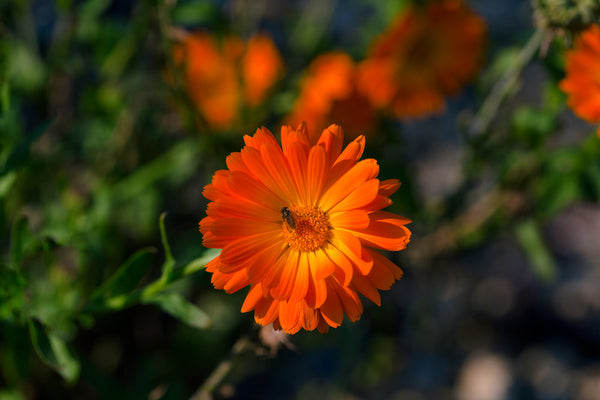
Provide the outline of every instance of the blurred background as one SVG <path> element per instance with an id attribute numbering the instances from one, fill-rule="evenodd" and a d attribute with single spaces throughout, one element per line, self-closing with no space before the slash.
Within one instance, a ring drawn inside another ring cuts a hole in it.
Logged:
<path id="1" fill-rule="evenodd" d="M 452 60 L 471 65 L 456 84 L 436 87 L 444 101 L 406 112 L 383 101 L 374 107 L 363 90 L 367 61 L 382 56 L 377 44 L 407 13 L 432 7 L 426 1 L 173 0 L 0 0 L 0 400 L 39 399 L 189 399 L 255 399 L 386 399 L 403 400 L 600 399 L 600 157 L 595 128 L 569 111 L 557 83 L 564 77 L 564 52 L 577 32 L 547 24 L 548 1 L 479 0 L 451 6 L 464 7 L 483 29 Z M 243 136 L 264 125 L 277 135 L 282 124 L 306 120 L 313 133 L 330 123 L 341 123 L 348 135 L 367 134 L 366 156 L 378 159 L 381 179 L 398 178 L 403 183 L 390 210 L 411 219 L 413 236 L 406 250 L 388 256 L 404 269 L 404 277 L 382 296 L 381 308 L 366 301 L 362 319 L 322 334 L 309 331 L 287 336 L 255 326 L 252 315 L 239 313 L 247 289 L 231 295 L 211 288 L 210 275 L 193 265 L 215 255 L 203 248 L 198 226 L 208 204 L 201 191 L 217 169 L 225 168 L 225 156 L 243 147 Z M 173 265 L 180 273 L 164 297 L 136 297 L 140 290 L 158 281 Z M 391 38 L 392 54 L 408 34 Z M 407 51 L 406 65 L 423 55 Z M 441 65 L 437 69 L 451 72 L 458 67 Z"/>

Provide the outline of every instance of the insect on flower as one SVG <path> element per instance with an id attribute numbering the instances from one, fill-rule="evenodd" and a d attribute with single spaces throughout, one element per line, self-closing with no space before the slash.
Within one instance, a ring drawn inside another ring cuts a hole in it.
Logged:
<path id="1" fill-rule="evenodd" d="M 342 324 L 345 315 L 351 321 L 357 321 L 364 312 L 360 293 L 376 304 L 381 305 L 379 290 L 387 290 L 403 275 L 402 270 L 379 251 L 398 251 L 405 248 L 410 239 L 410 231 L 406 226 L 410 220 L 383 209 L 392 204 L 390 197 L 401 185 L 397 179 L 378 180 L 379 167 L 375 159 L 361 159 L 365 144 L 364 136 L 357 137 L 343 150 L 343 129 L 333 124 L 312 140 L 305 123 L 295 128 L 284 125 L 281 129 L 281 145 L 269 130 L 260 127 L 253 136 L 244 136 L 245 147 L 227 157 L 229 169 L 217 171 L 202 193 L 209 201 L 207 215 L 199 222 L 204 246 L 211 248 L 222 248 L 221 254 L 206 265 L 206 271 L 212 274 L 211 281 L 216 288 L 232 293 L 250 285 L 241 312 L 254 312 L 255 321 L 263 326 L 270 325 L 292 335 L 300 330 L 325 332 Z"/>
<path id="2" fill-rule="evenodd" d="M 288 207 L 283 207 L 281 210 L 282 217 L 289 227 L 294 230 L 296 227 L 296 223 L 294 218 L 291 213 L 291 212 Z"/>

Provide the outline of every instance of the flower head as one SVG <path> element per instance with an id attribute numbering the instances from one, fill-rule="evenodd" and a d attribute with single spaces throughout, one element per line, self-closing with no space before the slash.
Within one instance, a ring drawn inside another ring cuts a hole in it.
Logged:
<path id="1" fill-rule="evenodd" d="M 283 70 L 283 62 L 280 54 L 273 42 L 268 36 L 257 34 L 250 38 L 247 45 L 245 53 L 242 60 L 242 74 L 244 85 L 244 94 L 246 101 L 251 107 L 255 107 L 263 102 L 270 88 L 277 82 L 281 75 Z"/>
<path id="2" fill-rule="evenodd" d="M 214 39 L 210 34 L 202 32 L 186 36 L 174 49 L 175 62 L 182 65 L 185 79 L 185 86 L 191 100 L 211 126 L 218 129 L 227 129 L 237 117 L 241 93 L 240 85 L 237 78 L 236 63 L 242 45 L 238 38 L 228 38 L 223 40 L 222 47 L 218 47 Z"/>
<path id="3" fill-rule="evenodd" d="M 343 133 L 341 126 L 332 125 L 313 141 L 309 140 L 306 124 L 294 129 L 284 125 L 281 130 L 281 147 L 268 129 L 262 127 L 252 136 L 244 136 L 245 148 L 227 157 L 227 169 L 216 172 L 211 183 L 204 188 L 204 196 L 210 200 L 205 218 L 199 221 L 205 247 L 222 249 L 221 254 L 207 265 L 214 286 L 229 293 L 251 286 L 241 312 L 254 311 L 255 320 L 263 326 L 271 324 L 293 334 L 301 329 L 325 331 L 342 323 L 344 314 L 352 321 L 359 320 L 363 310 L 359 293 L 379 305 L 381 300 L 378 291 L 388 289 L 402 276 L 402 270 L 376 250 L 404 250 L 409 240 L 408 219 L 382 210 L 393 202 L 388 197 L 399 188 L 400 182 L 394 179 L 381 181 L 377 179 L 379 168 L 374 158 L 359 161 L 365 146 L 364 135 L 357 138 L 342 151 Z"/>
<path id="4" fill-rule="evenodd" d="M 592 25 L 578 37 L 575 42 L 574 48 L 566 53 L 566 75 L 559 85 L 562 90 L 568 95 L 567 103 L 579 117 L 591 123 L 600 123 L 600 26 L 596 25 Z M 600 128 L 597 135 L 600 136 Z"/>
<path id="5" fill-rule="evenodd" d="M 360 88 L 377 107 L 390 107 L 397 117 L 417 117 L 444 110 L 445 104 L 444 97 L 455 93 L 474 76 L 480 65 L 485 35 L 485 26 L 482 20 L 468 9 L 460 0 L 441 0 L 429 4 L 426 8 L 414 7 L 401 14 L 382 36 L 378 38 L 372 46 L 368 58 L 360 65 Z"/>
<path id="6" fill-rule="evenodd" d="M 374 123 L 374 112 L 367 98 L 357 90 L 357 73 L 355 64 L 351 57 L 345 53 L 339 52 L 333 52 L 320 55 L 311 63 L 305 76 L 301 83 L 301 91 L 288 120 L 293 126 L 305 121 L 312 134 L 317 135 L 328 126 L 333 123 L 348 127 L 345 132 L 348 137 L 353 138 L 370 131 Z"/>
<path id="7" fill-rule="evenodd" d="M 209 125 L 214 129 L 223 130 L 231 128 L 240 115 L 240 106 L 256 107 L 263 102 L 269 90 L 282 75 L 283 65 L 279 52 L 269 37 L 259 34 L 252 36 L 246 45 L 238 38 L 233 36 L 225 37 L 219 43 L 210 33 L 200 32 L 187 35 L 174 47 L 175 64 L 182 66 L 185 80 L 185 87 L 190 98 Z"/>

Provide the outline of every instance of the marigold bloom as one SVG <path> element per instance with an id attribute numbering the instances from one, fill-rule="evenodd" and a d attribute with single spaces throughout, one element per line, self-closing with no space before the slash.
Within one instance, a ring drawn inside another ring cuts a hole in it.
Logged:
<path id="1" fill-rule="evenodd" d="M 385 108 L 390 107 L 397 117 L 417 117 L 441 111 L 446 107 L 444 97 L 455 93 L 474 76 L 480 65 L 486 29 L 483 20 L 473 13 L 459 0 L 442 0 L 430 3 L 426 8 L 416 7 L 408 8 L 372 46 L 368 57 L 360 66 L 360 88 L 377 107 Z"/>
<path id="2" fill-rule="evenodd" d="M 600 123 L 600 26 L 596 25 L 592 25 L 575 40 L 574 48 L 566 53 L 566 77 L 559 83 L 559 87 L 567 94 L 567 103 L 572 110 L 581 118 L 591 123 Z M 600 127 L 597 133 L 600 138 Z"/>
<path id="3" fill-rule="evenodd" d="M 345 314 L 351 321 L 359 320 L 363 310 L 359 293 L 380 306 L 379 290 L 389 289 L 402 275 L 402 270 L 375 249 L 396 251 L 404 249 L 409 241 L 408 219 L 382 210 L 393 202 L 388 197 L 399 188 L 400 182 L 394 179 L 382 181 L 376 179 L 380 168 L 374 159 L 359 160 L 365 147 L 365 136 L 356 137 L 342 152 L 343 132 L 340 126 L 332 125 L 311 143 L 304 123 L 296 129 L 286 126 L 281 127 L 281 147 L 268 129 L 262 127 L 252 136 L 244 136 L 245 148 L 227 157 L 228 169 L 217 171 L 203 193 L 210 201 L 206 216 L 200 223 L 204 246 L 211 248 L 222 248 L 221 254 L 206 266 L 215 287 L 230 293 L 251 285 L 241 312 L 254 311 L 255 321 L 264 326 L 273 323 L 275 328 L 293 334 L 301 329 L 325 331 L 341 324 Z"/>
<path id="4" fill-rule="evenodd" d="M 230 129 L 239 116 L 241 106 L 257 107 L 264 100 L 268 91 L 281 76 L 283 68 L 281 57 L 271 39 L 266 36 L 258 34 L 253 36 L 246 45 L 237 37 L 226 37 L 218 44 L 210 33 L 201 32 L 185 36 L 174 48 L 174 61 L 183 68 L 186 90 L 194 104 L 209 124 L 219 130 Z"/>
<path id="5" fill-rule="evenodd" d="M 324 129 L 333 123 L 348 127 L 345 132 L 348 137 L 353 139 L 361 134 L 365 134 L 370 131 L 374 123 L 374 112 L 369 101 L 357 89 L 357 73 L 355 63 L 348 54 L 339 52 L 331 52 L 319 56 L 310 64 L 306 75 L 302 81 L 300 93 L 291 113 L 287 119 L 293 126 L 305 121 L 313 134 L 317 135 Z"/>

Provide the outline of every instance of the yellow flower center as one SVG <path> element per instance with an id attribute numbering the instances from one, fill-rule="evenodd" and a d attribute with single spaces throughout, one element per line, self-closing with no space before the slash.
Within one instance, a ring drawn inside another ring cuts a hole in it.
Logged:
<path id="1" fill-rule="evenodd" d="M 313 251 L 319 248 L 328 240 L 329 236 L 330 225 L 327 214 L 317 207 L 292 206 L 288 208 L 284 207 L 282 210 L 282 227 L 285 239 L 289 246 L 301 251 Z"/>

